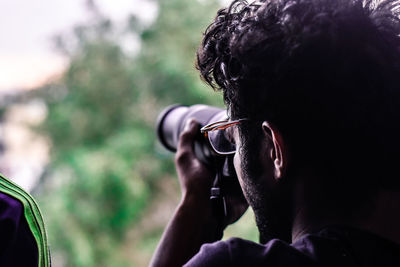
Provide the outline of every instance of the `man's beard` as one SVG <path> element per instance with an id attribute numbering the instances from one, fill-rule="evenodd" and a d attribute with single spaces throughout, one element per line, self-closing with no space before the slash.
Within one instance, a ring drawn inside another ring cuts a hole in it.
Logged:
<path id="1" fill-rule="evenodd" d="M 273 188 L 269 188 L 263 180 L 262 182 L 263 166 L 260 159 L 260 152 L 259 148 L 261 143 L 261 133 L 247 133 L 242 143 L 241 152 L 241 162 L 243 186 L 244 193 L 249 204 L 252 208 L 255 214 L 256 222 L 260 235 L 260 243 L 264 244 L 275 237 L 291 243 L 292 213 L 292 200 L 290 191 L 290 187 L 287 182 L 282 182 Z"/>

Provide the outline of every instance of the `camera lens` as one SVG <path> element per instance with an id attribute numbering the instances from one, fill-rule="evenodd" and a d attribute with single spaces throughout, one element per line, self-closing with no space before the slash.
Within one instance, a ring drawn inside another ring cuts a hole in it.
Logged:
<path id="1" fill-rule="evenodd" d="M 191 106 L 175 105 L 165 108 L 160 114 L 157 120 L 157 136 L 163 146 L 172 152 L 176 152 L 180 134 L 183 130 L 187 121 L 191 118 L 193 118 L 199 123 L 201 127 L 210 123 L 226 119 L 227 117 L 226 111 L 227 110 L 211 106 L 198 104 Z M 199 138 L 195 141 L 194 148 L 196 156 L 202 161 L 209 164 L 214 153 L 209 147 L 205 139 L 199 135 Z"/>

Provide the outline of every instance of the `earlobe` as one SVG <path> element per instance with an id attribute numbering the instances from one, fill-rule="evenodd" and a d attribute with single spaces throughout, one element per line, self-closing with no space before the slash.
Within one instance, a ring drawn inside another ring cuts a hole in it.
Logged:
<path id="1" fill-rule="evenodd" d="M 276 180 L 280 180 L 282 177 L 282 165 L 280 160 L 276 159 L 274 162 L 275 171 L 274 169 L 275 178 Z"/>
<path id="2" fill-rule="evenodd" d="M 285 146 L 284 140 L 277 128 L 270 123 L 265 120 L 262 124 L 263 131 L 266 136 L 266 138 L 270 139 L 270 142 L 272 145 L 270 156 L 273 163 L 274 171 L 274 178 L 278 181 L 284 179 L 285 173 L 287 166 L 287 157 L 288 159 L 287 152 Z"/>

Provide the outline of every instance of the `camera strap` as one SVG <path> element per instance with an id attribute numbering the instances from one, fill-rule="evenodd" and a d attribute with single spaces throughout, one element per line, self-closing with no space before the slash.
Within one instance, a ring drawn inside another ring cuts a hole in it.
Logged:
<path id="1" fill-rule="evenodd" d="M 218 171 L 217 171 L 210 194 L 210 199 L 212 204 L 213 214 L 214 216 L 217 220 L 218 225 L 216 231 L 216 238 L 221 239 L 223 235 L 223 231 L 225 227 L 225 223 L 227 216 L 227 207 L 225 197 L 223 193 L 223 191 L 221 187 L 223 177 L 222 172 L 222 168 L 217 168 Z"/>

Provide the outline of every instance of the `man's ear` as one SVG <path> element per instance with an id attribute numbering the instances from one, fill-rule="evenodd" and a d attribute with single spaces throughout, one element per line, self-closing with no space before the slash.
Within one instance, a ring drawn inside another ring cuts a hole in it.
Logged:
<path id="1" fill-rule="evenodd" d="M 262 128 L 265 138 L 269 139 L 269 140 L 272 145 L 269 156 L 273 163 L 274 169 L 274 178 L 278 181 L 282 179 L 285 175 L 287 167 L 288 161 L 288 156 L 283 137 L 276 127 L 270 123 L 265 120 L 262 124 Z"/>

